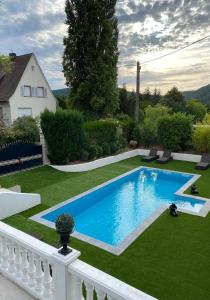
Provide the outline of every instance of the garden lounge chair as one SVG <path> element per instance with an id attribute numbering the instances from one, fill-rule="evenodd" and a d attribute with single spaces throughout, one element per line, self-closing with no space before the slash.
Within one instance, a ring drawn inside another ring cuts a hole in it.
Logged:
<path id="1" fill-rule="evenodd" d="M 144 156 L 142 159 L 143 162 L 151 162 L 159 158 L 159 155 L 157 155 L 157 150 L 155 149 L 151 149 L 148 156 Z"/>
<path id="2" fill-rule="evenodd" d="M 201 160 L 198 164 L 197 162 L 196 169 L 202 170 L 204 170 L 208 169 L 209 165 L 210 167 L 210 154 L 203 154 L 201 158 Z"/>
<path id="3" fill-rule="evenodd" d="M 165 150 L 161 158 L 157 159 L 157 163 L 165 164 L 166 163 L 172 160 L 173 158 L 171 155 L 171 151 L 169 150 Z"/>

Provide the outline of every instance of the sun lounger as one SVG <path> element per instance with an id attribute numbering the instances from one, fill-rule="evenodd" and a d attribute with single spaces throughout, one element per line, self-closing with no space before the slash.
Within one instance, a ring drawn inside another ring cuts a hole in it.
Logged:
<path id="1" fill-rule="evenodd" d="M 197 162 L 196 169 L 202 170 L 205 170 L 209 168 L 210 166 L 210 154 L 203 154 L 201 158 L 201 160 L 198 164 Z"/>
<path id="2" fill-rule="evenodd" d="M 157 155 L 157 150 L 155 149 L 151 149 L 149 154 L 148 156 L 144 156 L 142 159 L 143 162 L 151 162 L 159 158 L 159 155 Z"/>
<path id="3" fill-rule="evenodd" d="M 168 162 L 172 160 L 173 158 L 171 155 L 171 151 L 169 150 L 165 150 L 161 158 L 157 159 L 157 163 L 162 163 L 163 164 Z"/>

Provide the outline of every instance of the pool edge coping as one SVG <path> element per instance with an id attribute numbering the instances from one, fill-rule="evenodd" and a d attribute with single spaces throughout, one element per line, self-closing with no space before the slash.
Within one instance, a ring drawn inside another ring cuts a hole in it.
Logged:
<path id="1" fill-rule="evenodd" d="M 188 174 L 194 176 L 189 180 L 179 189 L 174 193 L 175 195 L 193 199 L 198 200 L 205 201 L 203 208 L 198 212 L 194 212 L 184 209 L 179 209 L 178 211 L 189 214 L 202 217 L 206 217 L 206 216 L 210 210 L 210 199 L 198 196 L 186 194 L 183 193 L 202 176 L 198 174 L 178 171 L 177 171 L 145 166 L 140 166 L 109 180 L 86 191 L 70 198 L 47 209 L 36 214 L 28 219 L 35 221 L 51 228 L 55 230 L 55 223 L 42 218 L 45 215 L 59 208 L 91 193 L 116 181 L 133 173 L 139 170 L 144 169 L 154 169 L 173 173 Z M 74 231 L 71 236 L 88 243 L 101 249 L 109 252 L 113 254 L 118 255 L 122 254 L 144 231 L 155 221 L 160 217 L 160 215 L 168 209 L 168 206 L 165 204 L 155 210 L 154 213 L 135 229 L 120 242 L 117 246 L 113 246 L 109 244 L 93 238 L 87 235 Z"/>

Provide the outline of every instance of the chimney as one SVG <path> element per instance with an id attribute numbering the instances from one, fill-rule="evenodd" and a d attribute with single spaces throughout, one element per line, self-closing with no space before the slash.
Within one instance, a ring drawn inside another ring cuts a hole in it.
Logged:
<path id="1" fill-rule="evenodd" d="M 11 52 L 10 54 L 9 52 L 9 56 L 11 59 L 11 61 L 15 61 L 16 57 L 16 53 Z"/>

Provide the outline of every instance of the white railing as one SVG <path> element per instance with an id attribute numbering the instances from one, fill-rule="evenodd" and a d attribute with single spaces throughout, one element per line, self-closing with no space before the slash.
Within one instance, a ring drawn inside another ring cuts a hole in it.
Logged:
<path id="1" fill-rule="evenodd" d="M 150 300 L 156 299 L 134 288 L 111 276 L 85 263 L 78 259 L 81 252 L 74 250 L 67 256 L 60 255 L 57 249 L 38 240 L 37 239 L 1 222 L 0 223 L 0 273 L 7 278 L 14 282 L 23 289 L 37 299 L 44 300 L 105 300 L 138 300 L 145 299 Z"/>
<path id="2" fill-rule="evenodd" d="M 74 286 L 76 287 L 72 290 L 71 299 L 75 300 L 84 298 L 83 292 L 85 288 L 86 292 L 86 297 L 83 299 L 92 300 L 94 299 L 94 292 L 98 300 L 139 300 L 143 299 L 148 300 L 156 299 L 136 289 L 113 277 L 85 263 L 78 259 L 68 266 L 68 270 L 71 275 L 71 281 L 75 283 Z"/>

